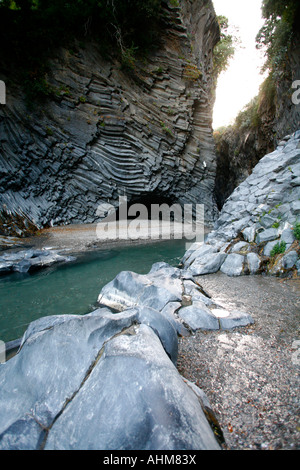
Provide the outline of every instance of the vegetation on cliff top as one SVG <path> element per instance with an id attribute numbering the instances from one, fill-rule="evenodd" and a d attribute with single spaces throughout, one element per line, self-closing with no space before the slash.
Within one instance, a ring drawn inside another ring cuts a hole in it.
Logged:
<path id="1" fill-rule="evenodd" d="M 72 42 L 75 38 L 80 44 L 89 39 L 95 39 L 101 46 L 103 53 L 114 52 L 119 53 L 124 62 L 128 61 L 137 50 L 146 51 L 158 42 L 161 29 L 161 9 L 163 0 L 74 0 L 70 2 L 66 0 L 0 0 L 0 41 L 1 45 L 0 56 L 3 66 L 21 74 L 21 80 L 32 96 L 50 94 L 44 78 L 47 67 L 47 61 L 53 50 L 60 46 L 71 47 Z"/>
<path id="2" fill-rule="evenodd" d="M 266 52 L 266 61 L 264 66 L 264 70 L 269 70 L 274 79 L 278 78 L 280 74 L 285 67 L 285 63 L 288 57 L 288 54 L 292 46 L 293 40 L 295 35 L 299 29 L 300 19 L 300 5 L 299 0 L 263 0 L 262 7 L 262 14 L 265 20 L 264 24 L 258 33 L 257 38 L 257 48 L 265 48 Z"/>
<path id="3" fill-rule="evenodd" d="M 270 114 L 275 113 L 276 105 L 276 82 L 281 79 L 287 72 L 287 66 L 290 51 L 293 46 L 293 42 L 297 34 L 299 34 L 300 14 L 300 5 L 299 0 L 263 0 L 262 5 L 262 14 L 265 20 L 264 24 L 258 33 L 256 40 L 258 49 L 264 48 L 266 59 L 262 72 L 269 71 L 269 75 L 261 85 L 258 96 L 252 99 L 237 116 L 233 126 L 228 126 L 233 130 L 254 130 L 259 128 L 261 124 L 261 113 L 268 109 Z M 214 132 L 218 144 L 226 129 L 225 127 Z"/>
<path id="4" fill-rule="evenodd" d="M 221 72 L 226 70 L 229 64 L 230 59 L 232 58 L 235 52 L 235 47 L 237 43 L 237 38 L 228 32 L 229 24 L 228 18 L 221 15 L 217 17 L 219 23 L 220 31 L 220 41 L 216 45 L 214 49 L 213 62 L 213 73 L 215 78 L 217 79 Z"/>

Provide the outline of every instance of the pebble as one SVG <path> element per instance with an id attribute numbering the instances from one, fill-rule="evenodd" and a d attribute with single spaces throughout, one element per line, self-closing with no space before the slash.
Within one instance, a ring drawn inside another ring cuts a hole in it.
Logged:
<path id="1" fill-rule="evenodd" d="M 299 318 L 300 310 L 300 281 L 286 280 L 262 276 L 230 278 L 220 273 L 200 277 L 204 289 L 209 293 L 218 292 L 218 302 L 235 303 L 236 307 L 250 312 L 256 322 L 252 325 L 228 331 L 198 331 L 192 336 L 180 339 L 178 365 L 179 372 L 189 380 L 195 382 L 207 395 L 224 434 L 227 448 L 231 450 L 283 450 L 300 449 L 299 403 L 300 365 L 296 349 L 299 345 L 294 341 L 300 338 Z"/>

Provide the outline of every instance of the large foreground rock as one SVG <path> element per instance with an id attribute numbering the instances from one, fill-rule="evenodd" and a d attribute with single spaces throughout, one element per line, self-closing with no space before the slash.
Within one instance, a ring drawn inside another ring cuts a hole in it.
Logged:
<path id="1" fill-rule="evenodd" d="M 107 309 L 100 309 L 86 316 L 58 316 L 44 318 L 31 324 L 24 336 L 21 348 L 16 356 L 0 367 L 0 449 L 49 449 L 74 450 L 80 449 L 119 450 L 162 449 L 167 450 L 216 449 L 220 448 L 202 409 L 200 395 L 185 383 L 165 351 L 159 338 L 150 326 L 139 323 L 137 310 L 114 314 Z"/>

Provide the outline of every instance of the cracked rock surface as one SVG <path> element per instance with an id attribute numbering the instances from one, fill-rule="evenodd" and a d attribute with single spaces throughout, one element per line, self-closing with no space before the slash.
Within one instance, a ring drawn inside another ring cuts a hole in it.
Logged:
<path id="1" fill-rule="evenodd" d="M 199 397 L 204 395 L 194 386 L 190 386 L 182 378 L 163 348 L 155 329 L 163 337 L 164 324 L 157 325 L 153 328 L 140 321 L 136 310 L 115 314 L 104 308 L 83 316 L 57 316 L 43 318 L 31 324 L 25 334 L 18 354 L 0 367 L 0 448 L 12 450 L 64 450 L 81 449 L 85 450 L 206 449 L 219 450 L 220 446 L 203 410 L 207 408 L 207 399 L 204 406 Z"/>

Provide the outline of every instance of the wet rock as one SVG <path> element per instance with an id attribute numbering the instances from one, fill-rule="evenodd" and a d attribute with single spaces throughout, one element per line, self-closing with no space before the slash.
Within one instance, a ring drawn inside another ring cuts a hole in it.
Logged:
<path id="1" fill-rule="evenodd" d="M 39 269 L 45 268 L 57 263 L 62 263 L 74 261 L 76 258 L 73 256 L 69 256 L 58 252 L 54 250 L 34 250 L 31 249 L 27 250 L 22 250 L 15 252 L 7 252 L 0 256 L 0 272 L 5 273 L 13 271 L 23 273 L 27 273 L 34 270 Z M 1 271 L 1 265 L 3 268 Z"/>

